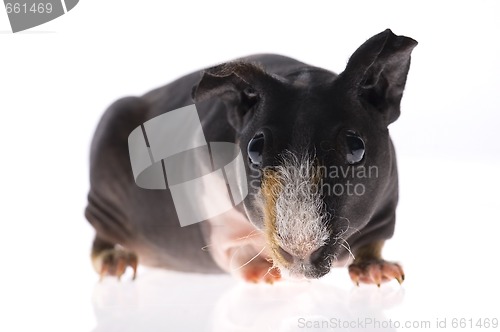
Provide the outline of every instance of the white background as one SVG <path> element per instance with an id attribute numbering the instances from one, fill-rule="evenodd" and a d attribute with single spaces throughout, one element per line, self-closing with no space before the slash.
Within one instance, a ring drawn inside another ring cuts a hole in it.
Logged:
<path id="1" fill-rule="evenodd" d="M 0 331 L 302 331 L 298 319 L 316 320 L 339 318 L 350 320 L 363 319 L 430 321 L 435 329 L 437 319 L 446 319 L 450 330 L 453 318 L 500 318 L 500 289 L 498 281 L 500 156 L 499 122 L 500 56 L 500 3 L 496 1 L 444 2 L 367 1 L 363 2 L 301 1 L 196 1 L 170 2 L 164 1 L 82 0 L 72 11 L 60 18 L 22 33 L 11 34 L 6 13 L 0 9 L 0 177 Z M 354 50 L 369 37 L 387 28 L 417 40 L 400 117 L 390 128 L 398 152 L 401 183 L 401 200 L 395 238 L 388 243 L 385 257 L 402 261 L 408 276 L 403 288 L 394 283 L 381 287 L 352 287 L 345 269 L 338 269 L 322 280 L 304 284 L 245 285 L 227 276 L 209 277 L 142 269 L 137 282 L 107 280 L 99 285 L 88 258 L 93 232 L 83 216 L 88 186 L 88 151 L 93 131 L 102 112 L 113 100 L 126 95 L 139 95 L 194 70 L 240 56 L 263 52 L 277 52 L 339 73 Z M 325 326 L 310 331 L 329 331 Z"/>

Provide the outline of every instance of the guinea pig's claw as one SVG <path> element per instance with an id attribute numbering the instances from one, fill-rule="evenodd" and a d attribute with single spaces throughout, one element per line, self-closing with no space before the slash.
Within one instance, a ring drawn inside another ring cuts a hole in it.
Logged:
<path id="1" fill-rule="evenodd" d="M 351 275 L 351 272 L 350 274 L 351 280 L 352 280 L 355 286 L 359 287 L 359 279 L 357 275 Z"/>
<path id="2" fill-rule="evenodd" d="M 402 268 L 398 263 L 388 262 L 382 259 L 371 259 L 369 260 L 364 260 L 354 263 L 349 266 L 349 274 L 353 282 L 358 286 L 360 282 L 368 284 L 374 284 L 380 287 L 382 283 L 396 279 L 400 285 L 404 280 L 404 274 Z"/>
<path id="3" fill-rule="evenodd" d="M 395 278 L 401 286 L 402 282 L 403 284 L 404 279 L 404 275 L 403 275 L 399 277 L 395 277 Z"/>

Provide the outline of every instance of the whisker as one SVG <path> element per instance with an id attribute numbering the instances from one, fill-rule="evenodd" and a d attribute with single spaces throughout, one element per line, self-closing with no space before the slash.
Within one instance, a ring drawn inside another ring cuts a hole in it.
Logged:
<path id="1" fill-rule="evenodd" d="M 247 235 L 235 239 L 235 241 L 239 241 L 244 240 L 257 235 L 262 235 L 259 233 L 263 233 L 263 231 L 259 229 L 254 229 Z M 203 251 L 207 251 L 210 247 L 214 246 L 214 244 L 207 244 L 200 249 Z"/>
<path id="2" fill-rule="evenodd" d="M 208 244 L 204 246 L 200 249 L 203 251 L 208 251 L 209 247 L 213 246 L 213 244 Z"/>
<path id="3" fill-rule="evenodd" d="M 347 221 L 347 227 L 344 231 L 343 230 L 341 235 L 352 229 L 356 233 L 360 233 L 360 230 L 357 228 L 350 225 L 351 223 L 349 219 L 349 218 L 341 216 L 336 216 L 336 218 L 342 219 Z"/>
<path id="4" fill-rule="evenodd" d="M 247 265 L 255 259 L 264 251 L 266 247 L 264 246 L 260 251 L 249 260 L 247 262 L 235 269 L 231 269 L 232 272 L 236 271 L 246 266 Z M 242 247 L 239 247 L 233 255 L 232 255 L 229 266 L 231 266 L 231 264 L 235 255 L 239 250 Z"/>
<path id="5" fill-rule="evenodd" d="M 271 273 L 271 270 L 275 268 L 274 264 L 273 266 L 269 267 L 266 273 L 262 276 L 263 278 L 269 274 L 274 277 L 277 277 Z"/>
<path id="6" fill-rule="evenodd" d="M 234 261 L 236 255 L 242 247 L 237 247 L 235 251 L 233 252 L 229 261 L 229 266 L 230 268 L 233 264 L 233 260 Z M 240 266 L 239 268 L 233 269 L 231 269 L 231 271 L 235 271 L 239 269 L 240 268 L 241 268 Z"/>
<path id="7" fill-rule="evenodd" d="M 355 257 L 350 248 L 350 246 L 347 241 L 345 241 L 342 237 L 341 239 L 345 242 L 340 245 L 342 246 L 348 251 L 350 255 L 353 259 L 354 261 L 355 259 Z M 345 245 L 344 244 L 344 243 L 348 245 L 347 246 Z"/>
<path id="8" fill-rule="evenodd" d="M 238 241 L 250 238 L 251 237 L 258 235 L 262 235 L 258 233 L 263 233 L 263 231 L 258 229 L 254 229 L 256 230 L 252 230 L 248 235 L 244 236 L 241 237 L 236 239 Z"/>

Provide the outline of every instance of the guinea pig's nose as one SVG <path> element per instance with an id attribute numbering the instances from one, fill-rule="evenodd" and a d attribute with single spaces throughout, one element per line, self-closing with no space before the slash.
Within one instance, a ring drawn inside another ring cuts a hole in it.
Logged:
<path id="1" fill-rule="evenodd" d="M 284 249 L 280 246 L 278 249 L 279 254 L 289 263 L 294 263 L 296 260 L 308 263 L 312 265 L 315 265 L 319 263 L 324 260 L 324 256 L 326 248 L 326 246 L 322 246 L 315 250 L 309 253 L 299 256 L 293 255 L 288 251 Z"/>
<path id="2" fill-rule="evenodd" d="M 324 256 L 326 248 L 326 246 L 322 246 L 320 247 L 311 253 L 310 258 L 310 263 L 314 265 L 320 263 L 323 259 L 324 261 Z"/>

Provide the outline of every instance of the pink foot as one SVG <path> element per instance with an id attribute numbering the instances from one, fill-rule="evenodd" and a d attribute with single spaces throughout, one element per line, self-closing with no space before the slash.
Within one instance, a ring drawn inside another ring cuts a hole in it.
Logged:
<path id="1" fill-rule="evenodd" d="M 382 259 L 374 259 L 372 260 L 362 261 L 358 263 L 354 263 L 349 266 L 349 275 L 354 283 L 359 286 L 359 283 L 375 284 L 380 288 L 381 283 L 390 281 L 396 279 L 400 284 L 404 281 L 405 277 L 402 267 L 396 263 L 386 261 Z"/>
<path id="2" fill-rule="evenodd" d="M 254 260 L 247 265 L 241 268 L 241 275 L 245 281 L 254 283 L 263 282 L 271 284 L 281 279 L 281 275 L 279 270 L 277 267 L 273 267 L 272 263 L 265 260 Z"/>

